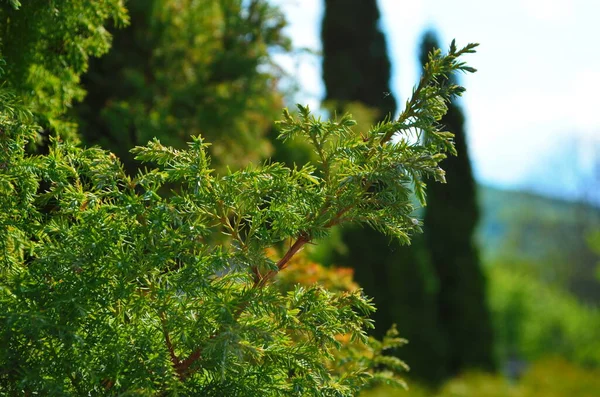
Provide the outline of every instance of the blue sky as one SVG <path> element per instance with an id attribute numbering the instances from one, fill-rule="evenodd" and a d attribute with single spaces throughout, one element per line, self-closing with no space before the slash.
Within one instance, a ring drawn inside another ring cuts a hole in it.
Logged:
<path id="1" fill-rule="evenodd" d="M 402 104 L 417 80 L 419 71 L 416 56 L 421 35 L 427 29 L 434 28 L 445 47 L 454 37 L 459 45 L 474 41 L 481 44 L 477 54 L 469 56 L 468 62 L 480 71 L 461 79 L 468 91 L 462 100 L 468 123 L 469 149 L 477 179 L 482 183 L 502 187 L 531 189 L 557 196 L 576 198 L 584 194 L 599 193 L 586 191 L 594 188 L 584 178 L 593 178 L 593 166 L 600 163 L 600 24 L 600 0 L 505 0 L 501 1 L 451 0 L 378 0 L 393 66 L 392 90 Z M 296 47 L 320 50 L 319 34 L 323 0 L 273 0 L 282 6 L 290 23 L 288 31 Z M 324 93 L 318 57 L 306 55 L 290 59 L 280 58 L 281 64 L 298 78 L 302 91 L 297 100 L 317 106 Z M 595 189 L 600 190 L 600 175 L 597 175 Z"/>

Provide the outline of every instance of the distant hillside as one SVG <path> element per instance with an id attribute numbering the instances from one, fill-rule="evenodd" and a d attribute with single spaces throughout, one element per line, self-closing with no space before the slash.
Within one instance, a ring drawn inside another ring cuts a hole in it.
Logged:
<path id="1" fill-rule="evenodd" d="M 478 191 L 481 214 L 481 219 L 478 234 L 478 240 L 487 258 L 491 259 L 498 256 L 503 242 L 507 237 L 511 227 L 520 224 L 524 215 L 542 220 L 553 220 L 560 224 L 571 224 L 589 216 L 590 223 L 595 220 L 596 226 L 600 228 L 600 224 L 596 222 L 600 219 L 600 208 L 577 202 L 557 199 L 537 194 L 521 191 L 500 189 L 488 186 L 478 185 Z"/>
<path id="2" fill-rule="evenodd" d="M 479 198 L 482 217 L 477 236 L 483 256 L 487 263 L 501 262 L 507 265 L 525 267 L 538 275 L 541 280 L 564 286 L 586 301 L 600 303 L 600 284 L 595 277 L 596 267 L 600 260 L 589 247 L 588 236 L 592 230 L 600 230 L 600 208 L 586 204 L 555 199 L 525 192 L 504 190 L 483 186 L 479 186 Z"/>

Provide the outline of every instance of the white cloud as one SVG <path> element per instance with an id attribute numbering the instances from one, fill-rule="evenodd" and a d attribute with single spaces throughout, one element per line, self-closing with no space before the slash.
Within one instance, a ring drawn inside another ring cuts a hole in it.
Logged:
<path id="1" fill-rule="evenodd" d="M 577 72 L 569 79 L 564 78 L 561 85 L 547 85 L 546 89 L 516 85 L 512 90 L 494 95 L 474 86 L 466 95 L 465 101 L 469 127 L 471 150 L 480 179 L 514 185 L 530 179 L 532 173 L 549 153 L 556 156 L 560 154 L 560 145 L 572 145 L 578 149 L 577 164 L 571 164 L 579 173 L 591 167 L 599 160 L 594 151 L 600 143 L 600 122 L 597 115 L 600 110 L 600 102 L 597 95 L 600 90 L 600 72 L 592 69 Z"/>

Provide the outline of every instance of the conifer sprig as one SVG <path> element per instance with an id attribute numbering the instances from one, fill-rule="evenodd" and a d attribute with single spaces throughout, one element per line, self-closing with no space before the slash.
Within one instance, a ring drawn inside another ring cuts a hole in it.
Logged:
<path id="1" fill-rule="evenodd" d="M 373 305 L 360 291 L 332 292 L 320 286 L 298 287 L 284 294 L 274 284 L 278 272 L 287 271 L 294 256 L 308 243 L 317 243 L 335 225 L 351 222 L 369 224 L 407 243 L 419 226 L 409 197 L 413 191 L 424 201 L 423 178 L 444 179 L 439 163 L 452 147 L 451 135 L 439 133 L 435 124 L 450 96 L 463 91 L 441 83 L 443 76 L 469 68 L 457 60 L 475 46 L 457 51 L 452 45 L 449 55 L 433 54 L 428 78 L 421 83 L 399 119 L 378 124 L 365 133 L 357 132 L 349 115 L 325 122 L 311 115 L 308 107 L 299 106 L 297 116 L 286 111 L 279 125 L 282 140 L 297 136 L 313 145 L 319 163 L 290 168 L 278 163 L 266 163 L 219 175 L 211 169 L 205 141 L 195 137 L 185 151 L 163 146 L 157 139 L 132 151 L 150 168 L 131 178 L 114 155 L 96 148 L 86 149 L 54 139 L 46 156 L 29 156 L 23 146 L 35 137 L 36 128 L 0 88 L 0 243 L 0 341 L 0 388 L 12 393 L 69 394 L 168 393 L 243 396 L 356 395 L 363 387 L 377 381 L 401 383 L 394 371 L 404 369 L 403 362 L 383 355 L 384 350 L 402 343 L 393 333 L 381 343 L 367 337 Z M 424 142 L 388 138 L 411 128 L 429 129 L 438 138 Z M 359 342 L 362 349 L 339 342 L 342 335 Z M 271 254 L 286 246 L 276 258 Z"/>

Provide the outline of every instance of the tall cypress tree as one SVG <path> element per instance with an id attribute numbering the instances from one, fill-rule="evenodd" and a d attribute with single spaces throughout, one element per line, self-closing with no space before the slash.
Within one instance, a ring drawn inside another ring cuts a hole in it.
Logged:
<path id="1" fill-rule="evenodd" d="M 458 155 L 444 160 L 443 166 L 446 172 L 447 184 L 430 183 L 427 190 L 428 202 L 424 219 L 426 248 L 429 252 L 439 280 L 438 304 L 439 312 L 439 320 L 447 339 L 448 371 L 451 375 L 468 368 L 494 369 L 492 322 L 486 299 L 486 283 L 473 235 L 479 219 L 475 183 L 468 154 L 464 125 L 465 119 L 463 112 L 455 101 L 449 107 L 447 114 L 442 118 L 441 123 L 449 131 L 453 133 Z M 436 35 L 430 31 L 423 36 L 420 53 L 421 64 L 427 63 L 429 53 L 435 48 L 439 47 Z"/>
<path id="2" fill-rule="evenodd" d="M 343 241 L 348 251 L 334 256 L 335 264 L 355 268 L 355 278 L 368 295 L 373 297 L 378 310 L 374 315 L 377 336 L 381 336 L 393 323 L 397 324 L 400 334 L 411 342 L 397 353 L 411 366 L 411 376 L 427 381 L 434 382 L 443 378 L 445 369 L 444 358 L 445 347 L 437 323 L 436 294 L 437 282 L 424 248 L 424 240 L 416 237 L 412 246 L 402 246 L 368 227 L 343 230 Z M 326 100 L 338 111 L 343 111 L 351 104 L 359 103 L 373 109 L 380 120 L 395 113 L 396 103 L 389 86 L 391 66 L 387 53 L 385 36 L 379 27 L 379 12 L 376 0 L 325 0 L 325 12 L 322 27 L 323 57 L 323 77 L 326 88 Z"/>
<path id="3" fill-rule="evenodd" d="M 325 0 L 325 12 L 322 25 L 323 63 L 323 77 L 326 88 L 326 100 L 335 102 L 338 108 L 343 107 L 344 103 L 359 102 L 378 111 L 379 117 L 383 118 L 389 114 L 393 115 L 396 110 L 396 103 L 394 97 L 389 94 L 390 89 L 389 85 L 391 66 L 387 53 L 385 36 L 379 28 L 379 20 L 380 16 L 376 0 Z"/>

